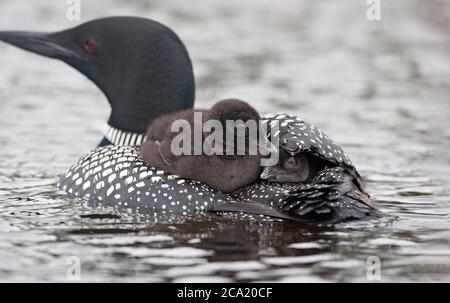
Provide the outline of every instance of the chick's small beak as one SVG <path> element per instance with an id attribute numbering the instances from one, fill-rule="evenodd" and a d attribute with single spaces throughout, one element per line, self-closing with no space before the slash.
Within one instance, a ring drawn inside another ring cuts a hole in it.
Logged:
<path id="1" fill-rule="evenodd" d="M 276 178 L 276 176 L 272 168 L 273 167 L 265 167 L 262 172 L 260 176 L 261 179 L 266 180 L 275 180 Z"/>

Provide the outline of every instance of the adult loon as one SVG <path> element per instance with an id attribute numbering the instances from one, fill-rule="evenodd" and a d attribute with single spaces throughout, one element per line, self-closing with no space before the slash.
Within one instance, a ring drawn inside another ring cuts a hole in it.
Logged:
<path id="1" fill-rule="evenodd" d="M 67 30 L 51 33 L 0 31 L 0 40 L 26 50 L 65 62 L 89 78 L 103 92 L 111 106 L 111 113 L 98 148 L 83 157 L 60 178 L 59 187 L 73 196 L 86 198 L 92 205 L 111 206 L 120 210 L 132 211 L 148 216 L 155 216 L 159 213 L 187 214 L 202 211 L 222 213 L 235 212 L 286 219 L 302 222 L 325 222 L 332 223 L 358 219 L 380 217 L 381 213 L 367 203 L 367 196 L 361 178 L 342 149 L 320 130 L 296 117 L 282 114 L 263 117 L 267 123 L 280 123 L 280 131 L 269 136 L 279 136 L 281 149 L 291 154 L 308 153 L 335 164 L 335 167 L 324 169 L 308 183 L 271 183 L 261 180 L 235 193 L 229 194 L 219 191 L 197 181 L 183 179 L 147 165 L 143 162 L 138 150 L 143 141 L 146 128 L 155 118 L 171 112 L 193 108 L 195 87 L 192 66 L 187 50 L 176 34 L 166 26 L 148 19 L 135 17 L 109 17 L 91 21 Z"/>
<path id="2" fill-rule="evenodd" d="M 257 151 L 258 143 L 250 140 L 250 130 L 241 127 L 243 146 L 237 143 L 237 134 L 239 130 L 234 127 L 228 130 L 226 123 L 242 121 L 242 126 L 252 120 L 256 129 L 260 117 L 258 112 L 245 101 L 229 99 L 218 102 L 209 110 L 188 110 L 172 113 L 155 119 L 148 130 L 145 141 L 140 148 L 140 155 L 146 164 L 184 178 L 201 181 L 214 189 L 226 192 L 232 192 L 257 181 L 261 173 L 261 154 Z M 182 138 L 183 133 L 172 132 L 172 125 L 177 122 L 184 128 L 189 128 L 188 138 Z M 178 136 L 189 142 L 180 142 L 176 145 L 184 145 L 189 149 L 179 153 L 174 153 L 174 141 Z M 195 133 L 195 123 L 203 125 L 210 125 L 211 129 L 201 129 L 201 137 Z M 221 128 L 217 133 L 220 137 L 213 133 L 214 128 Z M 201 146 L 195 144 L 196 135 Z M 251 147 L 254 147 L 255 153 L 251 155 Z M 220 125 L 213 126 L 212 122 L 216 122 Z M 196 146 L 199 150 L 196 156 L 195 150 Z M 238 150 L 239 146 L 243 150 Z"/>

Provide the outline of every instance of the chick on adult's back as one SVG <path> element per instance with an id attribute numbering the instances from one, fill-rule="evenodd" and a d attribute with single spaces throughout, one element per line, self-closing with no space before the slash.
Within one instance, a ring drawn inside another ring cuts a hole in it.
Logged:
<path id="1" fill-rule="evenodd" d="M 228 99 L 217 103 L 209 111 L 203 110 L 187 110 L 166 115 L 155 120 L 149 127 L 146 140 L 140 149 L 140 153 L 145 163 L 184 178 L 201 181 L 218 190 L 230 192 L 257 181 L 261 172 L 260 157 L 257 148 L 253 149 L 255 141 L 251 140 L 251 131 L 243 125 L 250 121 L 254 121 L 253 125 L 257 127 L 260 117 L 256 110 L 244 101 Z M 189 144 L 188 152 L 180 154 L 174 150 L 177 146 L 173 144 L 175 138 L 181 134 L 172 131 L 172 125 L 177 122 L 181 125 L 186 125 L 190 128 L 186 140 L 183 144 Z M 194 124 L 201 122 L 201 149 L 200 154 L 194 150 L 198 139 L 194 133 Z M 196 114 L 202 113 L 201 121 L 196 121 Z"/>

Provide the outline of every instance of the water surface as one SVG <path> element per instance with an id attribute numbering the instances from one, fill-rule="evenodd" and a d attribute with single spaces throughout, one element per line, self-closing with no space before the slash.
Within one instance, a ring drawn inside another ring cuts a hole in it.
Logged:
<path id="1" fill-rule="evenodd" d="M 105 1 L 82 1 L 82 22 L 105 15 L 139 15 L 158 20 L 172 27 L 187 45 L 194 63 L 197 85 L 197 107 L 208 107 L 222 98 L 238 97 L 250 102 L 261 112 L 284 112 L 296 114 L 323 129 L 342 145 L 367 182 L 375 205 L 385 212 L 402 217 L 392 224 L 377 226 L 357 223 L 330 227 L 315 227 L 284 223 L 258 223 L 205 216 L 181 219 L 169 224 L 136 223 L 131 216 L 112 217 L 96 216 L 98 211 L 86 208 L 54 187 L 56 179 L 82 155 L 94 148 L 101 138 L 101 128 L 109 113 L 107 102 L 93 84 L 66 65 L 0 44 L 0 281 L 68 281 L 67 271 L 74 257 L 81 261 L 81 281 L 133 281 L 164 282 L 205 281 L 209 282 L 258 281 L 314 282 L 347 281 L 367 282 L 367 260 L 381 260 L 381 281 L 450 281 L 450 99 L 450 2 L 444 1 L 383 1 L 382 21 L 367 22 L 365 1 L 245 1 L 194 1 L 189 5 L 181 5 L 179 1 Z M 66 19 L 66 1 L 4 1 L 0 2 L 0 29 L 56 30 L 76 25 Z"/>

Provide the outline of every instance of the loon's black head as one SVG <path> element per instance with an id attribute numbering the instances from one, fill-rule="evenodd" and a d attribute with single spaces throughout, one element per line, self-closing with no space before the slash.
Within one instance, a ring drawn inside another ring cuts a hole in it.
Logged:
<path id="1" fill-rule="evenodd" d="M 108 131 L 115 131 L 139 134 L 144 134 L 147 126 L 155 117 L 175 111 L 193 107 L 195 89 L 192 65 L 187 50 L 176 34 L 166 26 L 152 20 L 135 17 L 109 17 L 91 21 L 70 29 L 53 33 L 6 31 L 0 31 L 0 40 L 26 50 L 48 57 L 62 60 L 84 74 L 100 88 L 107 98 L 112 108 L 108 123 L 112 128 Z"/>

